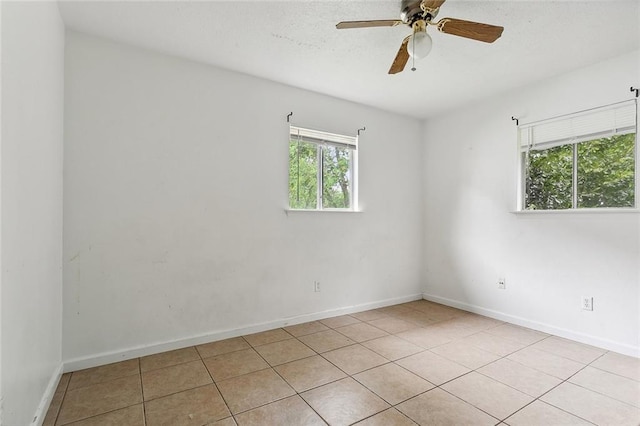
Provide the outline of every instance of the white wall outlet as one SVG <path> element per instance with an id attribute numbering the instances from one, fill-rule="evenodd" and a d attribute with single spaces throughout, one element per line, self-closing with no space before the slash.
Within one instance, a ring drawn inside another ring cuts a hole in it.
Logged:
<path id="1" fill-rule="evenodd" d="M 582 304 L 581 302 L 582 308 L 583 310 L 592 311 L 593 311 L 593 297 L 582 296 Z"/>
<path id="2" fill-rule="evenodd" d="M 314 292 L 320 292 L 320 282 L 316 281 L 314 281 Z"/>
<path id="3" fill-rule="evenodd" d="M 505 278 L 499 278 L 498 281 L 498 288 L 501 289 L 506 289 L 506 282 Z"/>

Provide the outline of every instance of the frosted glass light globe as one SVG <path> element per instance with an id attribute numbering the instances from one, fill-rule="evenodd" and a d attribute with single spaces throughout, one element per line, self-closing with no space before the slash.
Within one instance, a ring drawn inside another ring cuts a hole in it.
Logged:
<path id="1" fill-rule="evenodd" d="M 432 46 L 432 40 L 430 36 L 424 31 L 419 31 L 410 36 L 407 47 L 408 47 L 408 52 L 410 56 L 416 59 L 421 59 L 425 57 L 430 53 Z"/>

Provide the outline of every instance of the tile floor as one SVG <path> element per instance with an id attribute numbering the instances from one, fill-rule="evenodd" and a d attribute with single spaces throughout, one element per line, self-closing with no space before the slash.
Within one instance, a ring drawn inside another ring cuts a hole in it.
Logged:
<path id="1" fill-rule="evenodd" d="M 423 300 L 287 327 L 64 374 L 45 419 L 44 425 L 115 425 L 119 426 L 196 425 L 384 425 L 601 425 L 640 425 L 640 360 Z"/>

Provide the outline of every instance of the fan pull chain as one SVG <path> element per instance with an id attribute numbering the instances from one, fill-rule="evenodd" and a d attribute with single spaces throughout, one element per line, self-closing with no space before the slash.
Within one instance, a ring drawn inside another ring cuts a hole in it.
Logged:
<path id="1" fill-rule="evenodd" d="M 412 67 L 411 69 L 412 71 L 416 71 L 415 62 L 415 55 L 412 54 L 411 56 L 412 60 Z M 412 52 L 415 53 L 415 39 L 413 36 L 411 40 L 412 44 Z M 414 33 L 415 35 L 415 32 Z"/>

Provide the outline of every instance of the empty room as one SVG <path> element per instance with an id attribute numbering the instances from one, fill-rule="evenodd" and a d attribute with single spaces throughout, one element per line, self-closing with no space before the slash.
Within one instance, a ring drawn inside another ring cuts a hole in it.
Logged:
<path id="1" fill-rule="evenodd" d="M 1 1 L 0 6 L 0 426 L 403 425 L 640 425 L 640 152 L 636 138 L 640 84 L 640 3 L 636 0 L 471 1 L 467 0 Z"/>

